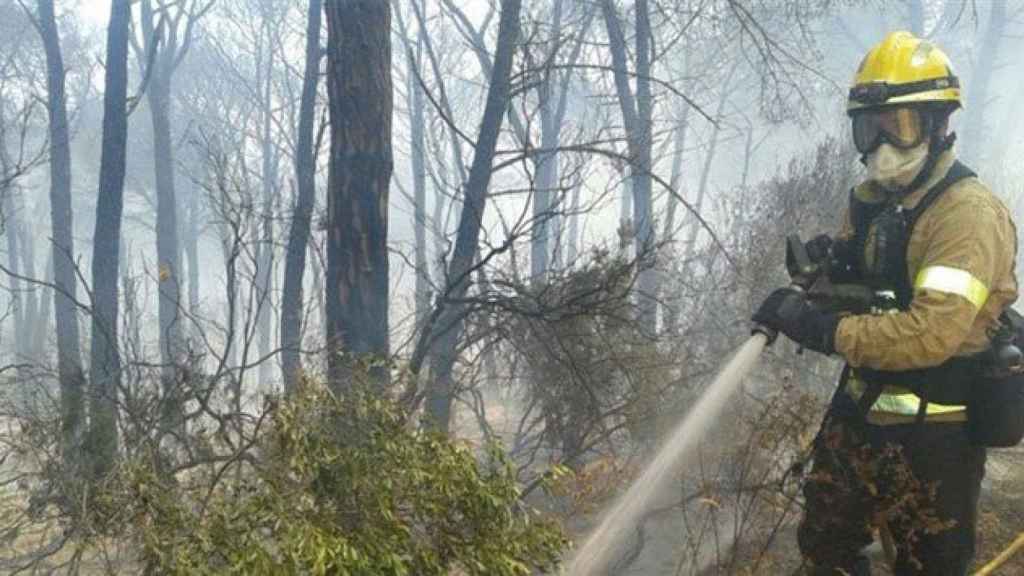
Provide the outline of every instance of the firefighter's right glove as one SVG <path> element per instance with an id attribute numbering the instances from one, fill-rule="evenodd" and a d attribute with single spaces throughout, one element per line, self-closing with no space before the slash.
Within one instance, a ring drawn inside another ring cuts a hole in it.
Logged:
<path id="1" fill-rule="evenodd" d="M 835 353 L 834 340 L 839 318 L 836 314 L 819 310 L 810 304 L 804 292 L 790 288 L 779 288 L 769 295 L 752 317 L 753 322 L 757 325 L 782 333 L 805 348 L 825 354 Z"/>

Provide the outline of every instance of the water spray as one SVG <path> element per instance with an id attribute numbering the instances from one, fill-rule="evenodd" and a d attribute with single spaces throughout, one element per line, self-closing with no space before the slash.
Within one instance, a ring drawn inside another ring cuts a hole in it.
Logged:
<path id="1" fill-rule="evenodd" d="M 710 427 L 717 419 L 767 346 L 774 338 L 774 331 L 765 327 L 756 327 L 754 333 L 725 366 L 682 421 L 674 430 L 651 462 L 595 529 L 576 553 L 569 566 L 568 575 L 573 576 L 595 576 L 607 573 L 617 550 L 616 544 L 623 541 L 628 531 L 632 530 L 641 516 L 649 509 L 652 499 L 662 492 L 676 471 Z"/>
<path id="2" fill-rule="evenodd" d="M 573 576 L 596 576 L 609 573 L 611 561 L 616 557 L 617 547 L 651 505 L 651 501 L 666 488 L 673 476 L 724 410 L 728 401 L 736 392 L 763 352 L 777 338 L 777 332 L 769 327 L 757 325 L 752 330 L 753 334 L 722 369 L 681 422 L 673 431 L 653 459 L 576 552 L 569 566 L 568 575 Z M 804 244 L 795 234 L 787 238 L 786 262 L 794 290 L 806 291 L 821 278 L 827 279 L 827 263 L 810 259 Z"/>

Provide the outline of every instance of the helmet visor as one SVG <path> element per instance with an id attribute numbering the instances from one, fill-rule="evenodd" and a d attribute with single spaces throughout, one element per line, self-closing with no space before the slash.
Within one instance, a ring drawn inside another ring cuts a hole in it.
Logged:
<path id="1" fill-rule="evenodd" d="M 852 116 L 854 142 L 858 151 L 865 154 L 873 151 L 885 141 L 900 149 L 908 149 L 920 145 L 927 137 L 927 125 L 926 116 L 918 109 L 907 107 L 895 107 L 867 110 L 856 113 Z"/>

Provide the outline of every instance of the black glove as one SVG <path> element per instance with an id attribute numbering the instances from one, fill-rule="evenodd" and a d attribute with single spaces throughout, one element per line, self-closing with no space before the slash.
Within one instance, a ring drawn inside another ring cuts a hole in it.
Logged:
<path id="1" fill-rule="evenodd" d="M 805 348 L 826 354 L 835 353 L 834 340 L 839 317 L 834 313 L 820 311 L 810 304 L 805 293 L 791 288 L 781 288 L 774 291 L 762 304 L 752 318 L 753 322 L 760 326 L 782 333 Z"/>

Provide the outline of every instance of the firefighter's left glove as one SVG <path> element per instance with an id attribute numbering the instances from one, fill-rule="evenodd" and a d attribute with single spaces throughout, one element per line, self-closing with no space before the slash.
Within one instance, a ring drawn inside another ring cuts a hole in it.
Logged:
<path id="1" fill-rule="evenodd" d="M 752 317 L 753 322 L 757 325 L 784 334 L 805 348 L 826 354 L 833 354 L 835 350 L 835 333 L 840 319 L 836 314 L 819 310 L 809 302 L 804 292 L 790 288 L 779 288 L 769 295 Z"/>

